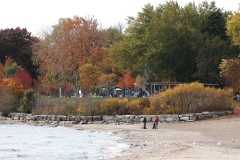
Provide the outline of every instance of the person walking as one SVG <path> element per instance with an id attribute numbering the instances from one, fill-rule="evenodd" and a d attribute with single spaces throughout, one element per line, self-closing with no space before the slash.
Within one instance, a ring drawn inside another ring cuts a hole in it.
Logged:
<path id="1" fill-rule="evenodd" d="M 153 128 L 154 129 L 158 129 L 158 127 L 159 117 L 157 115 L 154 121 Z"/>
<path id="2" fill-rule="evenodd" d="M 147 129 L 146 126 L 147 121 L 146 116 L 143 118 L 143 125 L 144 123 L 143 129 Z"/>

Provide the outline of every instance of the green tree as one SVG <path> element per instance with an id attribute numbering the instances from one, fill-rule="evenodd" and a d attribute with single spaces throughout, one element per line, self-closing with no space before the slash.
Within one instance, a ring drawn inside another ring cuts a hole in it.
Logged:
<path id="1" fill-rule="evenodd" d="M 128 27 L 126 30 L 126 34 L 121 42 L 117 42 L 111 49 L 111 54 L 116 65 L 118 65 L 120 70 L 123 71 L 128 68 L 133 71 L 133 75 L 143 75 L 145 69 L 149 70 L 161 80 L 172 79 L 170 80 L 185 81 L 191 81 L 192 77 L 190 76 L 196 71 L 196 54 L 197 50 L 196 46 L 200 32 L 196 28 L 200 26 L 198 17 L 198 13 L 195 6 L 192 4 L 187 5 L 186 8 L 181 8 L 177 2 L 170 1 L 163 5 L 159 5 L 156 9 L 148 3 L 135 19 L 134 17 L 128 17 Z"/>
<path id="2" fill-rule="evenodd" d="M 197 59 L 197 65 L 196 65 L 198 69 L 195 74 L 195 75 L 200 82 L 205 83 L 219 83 L 219 71 L 220 73 L 218 66 L 220 63 L 223 57 L 224 57 L 230 53 L 229 47 L 229 43 L 225 41 L 220 39 L 220 37 L 206 37 L 206 40 L 203 40 L 203 43 L 201 48 L 199 49 Z"/>
<path id="3" fill-rule="evenodd" d="M 226 33 L 227 32 L 226 25 L 226 20 L 224 19 L 222 10 L 216 8 L 208 17 L 204 26 L 203 27 L 202 31 L 203 33 L 207 32 L 209 35 L 213 36 L 217 36 L 221 38 L 223 40 L 228 40 L 228 37 Z"/>

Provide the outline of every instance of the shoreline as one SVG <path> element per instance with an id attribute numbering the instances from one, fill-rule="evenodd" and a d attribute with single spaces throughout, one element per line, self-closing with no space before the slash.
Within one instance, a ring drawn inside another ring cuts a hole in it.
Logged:
<path id="1" fill-rule="evenodd" d="M 69 127 L 78 130 L 85 130 L 107 132 L 111 132 L 114 136 L 121 137 L 118 141 L 129 145 L 129 149 L 122 152 L 127 154 L 108 159 L 111 160 L 143 160 L 147 159 L 156 160 L 162 159 L 173 160 L 177 159 L 184 160 L 189 159 L 212 160 L 219 159 L 217 160 L 236 159 L 240 158 L 240 141 L 239 137 L 240 115 L 227 115 L 229 116 L 217 117 L 200 121 L 175 123 L 159 123 L 159 129 L 152 129 L 152 122 L 146 124 L 148 129 L 142 129 L 143 124 L 123 124 L 119 125 L 107 124 L 74 124 L 66 126 L 60 125 L 58 126 Z M 0 120 L 0 123 L 19 124 L 24 124 L 23 122 L 14 120 Z"/>
<path id="2" fill-rule="evenodd" d="M 76 129 L 85 129 L 94 131 L 111 132 L 116 136 L 121 137 L 120 142 L 125 143 L 129 145 L 129 149 L 126 151 L 127 155 L 120 156 L 108 159 L 111 160 L 144 160 L 146 159 L 157 160 L 161 159 L 174 160 L 198 159 L 203 160 L 207 159 L 210 160 L 227 160 L 238 159 L 240 156 L 240 146 L 239 133 L 240 115 L 228 115 L 230 116 L 217 117 L 205 120 L 192 122 L 172 123 L 159 123 L 159 129 L 152 129 L 152 123 L 147 123 L 147 129 L 142 129 L 143 124 L 116 125 L 108 124 L 104 125 L 94 124 L 85 124 L 87 125 L 76 124 L 72 126 Z"/>

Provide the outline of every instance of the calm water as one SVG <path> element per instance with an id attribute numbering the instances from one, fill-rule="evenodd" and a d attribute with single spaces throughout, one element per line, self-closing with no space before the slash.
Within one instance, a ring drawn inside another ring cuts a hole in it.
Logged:
<path id="1" fill-rule="evenodd" d="M 100 159 L 104 159 L 124 154 L 123 150 L 128 148 L 128 144 L 119 143 L 118 141 L 120 138 L 114 136 L 110 133 L 98 132 L 84 131 L 80 131 L 68 128 L 60 127 L 53 128 L 51 127 L 44 127 L 24 125 L 6 125 L 0 124 L 0 160 L 15 160 L 24 159 L 45 160 L 76 160 L 89 159 L 93 160 Z"/>

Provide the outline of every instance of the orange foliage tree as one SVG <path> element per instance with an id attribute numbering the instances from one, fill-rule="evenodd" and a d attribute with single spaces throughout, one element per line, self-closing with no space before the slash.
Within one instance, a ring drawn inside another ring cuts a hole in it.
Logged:
<path id="1" fill-rule="evenodd" d="M 101 74 L 100 70 L 98 66 L 95 66 L 91 64 L 86 64 L 82 66 L 79 68 L 80 82 L 81 87 L 82 85 L 82 89 L 85 93 L 85 94 L 89 95 L 92 90 L 93 89 L 94 89 L 98 86 L 99 82 L 99 78 L 101 75 Z"/>
<path id="2" fill-rule="evenodd" d="M 8 86 L 8 87 L 14 94 L 19 95 L 23 93 L 24 91 L 24 89 L 21 83 L 17 81 L 16 81 L 12 78 L 4 78 L 3 80 L 2 78 L 2 83 L 3 85 Z"/>
<path id="3" fill-rule="evenodd" d="M 72 18 L 60 19 L 58 24 L 53 26 L 53 29 L 50 33 L 46 32 L 43 39 L 40 42 L 35 48 L 35 53 L 34 62 L 40 66 L 39 71 L 43 74 L 50 73 L 54 73 L 56 78 L 58 78 L 58 82 L 59 87 L 63 85 L 65 89 L 68 83 L 73 84 L 75 79 L 79 76 L 78 72 L 78 68 L 86 64 L 91 64 L 100 68 L 104 72 L 109 72 L 109 66 L 111 63 L 110 57 L 108 53 L 105 49 L 107 45 L 107 33 L 105 30 L 99 29 L 98 25 L 97 20 L 91 17 L 87 17 L 83 18 L 81 17 L 75 16 Z"/>
<path id="4" fill-rule="evenodd" d="M 131 75 L 131 71 L 129 70 L 125 70 L 124 74 L 123 72 L 123 77 L 121 77 L 118 79 L 118 83 L 117 86 L 125 90 L 126 89 L 128 89 L 132 87 L 134 83 L 135 80 L 134 79 Z"/>

